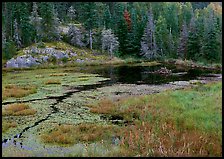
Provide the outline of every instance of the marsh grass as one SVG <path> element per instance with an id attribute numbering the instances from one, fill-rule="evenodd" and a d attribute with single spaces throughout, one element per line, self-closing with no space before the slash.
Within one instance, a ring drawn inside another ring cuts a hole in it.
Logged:
<path id="1" fill-rule="evenodd" d="M 37 92 L 36 86 L 20 86 L 12 84 L 8 85 L 7 84 L 4 88 L 3 86 L 2 95 L 3 100 L 11 97 L 20 98 L 26 96 L 30 94 L 33 94 Z"/>
<path id="2" fill-rule="evenodd" d="M 2 132 L 4 133 L 10 129 L 11 128 L 13 128 L 17 126 L 17 123 L 14 121 L 7 121 L 7 123 L 4 119 L 2 122 Z"/>
<path id="3" fill-rule="evenodd" d="M 2 116 L 19 116 L 34 115 L 36 112 L 36 110 L 32 108 L 30 108 L 30 106 L 26 104 L 22 103 L 17 103 L 13 104 L 10 104 L 4 107 L 2 111 Z"/>
<path id="4" fill-rule="evenodd" d="M 58 79 L 50 79 L 44 82 L 46 84 L 44 85 L 57 84 L 61 84 L 61 81 Z"/>
<path id="5" fill-rule="evenodd" d="M 150 95 L 125 98 L 117 102 L 105 99 L 99 102 L 98 104 L 89 106 L 92 113 L 112 115 L 119 115 L 128 120 L 132 120 L 134 124 L 132 125 L 128 125 L 123 131 L 121 146 L 122 148 L 128 150 L 122 152 L 122 156 L 222 156 L 222 102 L 222 82 L 216 82 L 198 86 L 194 88 L 189 88 L 182 90 L 170 91 L 166 91 L 162 93 Z"/>
<path id="6" fill-rule="evenodd" d="M 43 142 L 47 143 L 56 144 L 69 145 L 80 142 L 91 142 L 100 141 L 103 139 L 110 139 L 110 137 L 114 134 L 112 133 L 118 134 L 119 133 L 119 129 L 117 127 L 108 125 L 102 125 L 86 123 L 82 123 L 84 124 L 76 125 L 59 125 L 52 127 L 54 128 L 50 130 L 44 134 L 40 136 L 43 141 Z"/>

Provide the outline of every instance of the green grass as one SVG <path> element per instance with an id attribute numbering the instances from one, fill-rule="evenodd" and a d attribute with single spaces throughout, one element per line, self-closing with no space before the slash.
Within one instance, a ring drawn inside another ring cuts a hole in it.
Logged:
<path id="1" fill-rule="evenodd" d="M 137 155 L 142 156 L 221 156 L 222 154 L 222 82 L 216 82 L 198 86 L 194 88 L 187 88 L 183 90 L 167 91 L 157 94 L 122 99 L 118 102 L 114 102 L 110 100 L 103 100 L 96 105 L 90 106 L 90 111 L 94 113 L 112 115 L 120 115 L 126 120 L 132 120 L 134 124 L 125 127 L 122 137 L 123 137 L 121 147 L 126 149 L 122 155 L 123 156 L 133 156 Z"/>

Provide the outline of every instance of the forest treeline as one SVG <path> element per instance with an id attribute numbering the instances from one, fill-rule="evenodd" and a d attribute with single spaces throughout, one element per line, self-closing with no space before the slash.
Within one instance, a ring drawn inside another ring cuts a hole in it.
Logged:
<path id="1" fill-rule="evenodd" d="M 128 2 L 36 2 L 2 2 L 2 54 L 4 59 L 9 59 L 14 56 L 19 49 L 26 47 L 34 43 L 58 41 L 64 41 L 79 47 L 86 47 L 92 49 L 109 50 L 110 53 L 120 57 L 130 56 L 137 57 L 145 57 L 149 59 L 155 59 L 178 58 L 197 61 L 216 62 L 220 62 L 222 54 L 222 2 Z M 58 29 L 64 26 L 69 26 L 68 34 L 64 34 Z"/>

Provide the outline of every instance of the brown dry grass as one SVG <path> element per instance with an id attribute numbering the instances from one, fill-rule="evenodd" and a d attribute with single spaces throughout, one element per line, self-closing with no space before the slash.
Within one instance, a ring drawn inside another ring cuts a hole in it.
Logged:
<path id="1" fill-rule="evenodd" d="M 14 121 L 6 121 L 8 122 L 4 121 L 2 123 L 2 131 L 3 133 L 10 129 L 11 128 L 18 126 L 16 125 L 18 124 Z"/>
<path id="2" fill-rule="evenodd" d="M 46 85 L 51 84 L 61 84 L 61 81 L 60 80 L 53 79 L 45 81 L 45 83 Z"/>
<path id="3" fill-rule="evenodd" d="M 187 131 L 177 130 L 172 122 L 168 123 L 158 124 L 157 127 L 151 123 L 147 122 L 148 123 L 143 122 L 140 124 L 135 124 L 137 125 L 127 127 L 123 133 L 123 137 L 121 142 L 121 146 L 130 151 L 125 151 L 124 156 L 156 156 L 154 157 L 162 156 L 166 156 L 164 157 L 171 156 L 181 157 L 198 156 L 221 156 L 222 152 L 220 142 L 218 142 L 217 136 L 213 135 L 212 136 L 207 134 L 196 131 Z"/>
<path id="4" fill-rule="evenodd" d="M 11 84 L 12 85 L 7 85 L 3 88 L 2 92 L 2 96 L 3 100 L 8 99 L 6 98 L 13 97 L 20 98 L 26 96 L 30 94 L 36 93 L 37 91 L 36 87 L 34 86 L 19 86 Z"/>
<path id="5" fill-rule="evenodd" d="M 26 104 L 22 103 L 14 103 L 16 104 L 11 104 L 6 106 L 6 107 L 3 108 L 2 113 L 3 116 L 19 116 L 34 115 L 36 112 L 36 110 L 31 108 Z"/>
<path id="6" fill-rule="evenodd" d="M 131 102 L 126 105 L 122 104 L 128 99 L 122 99 L 118 102 L 113 102 L 112 100 L 106 99 L 102 100 L 97 104 L 99 105 L 88 105 L 90 108 L 90 112 L 94 113 L 103 114 L 109 114 L 118 116 L 122 116 L 125 120 L 130 121 L 131 121 L 134 119 L 139 119 L 141 115 L 142 110 L 145 108 L 145 105 L 140 105 L 142 104 L 136 103 L 142 100 L 142 98 L 136 101 L 131 99 L 133 99 L 134 98 L 130 98 Z"/>
<path id="7" fill-rule="evenodd" d="M 103 139 L 107 139 L 111 134 L 113 132 L 117 133 L 120 131 L 113 126 L 100 125 L 85 123 L 76 126 L 72 125 L 62 125 L 54 127 L 53 130 L 51 130 L 45 134 L 41 135 L 42 140 L 46 143 L 61 144 L 73 144 L 80 141 L 84 142 L 88 142 L 99 141 Z"/>

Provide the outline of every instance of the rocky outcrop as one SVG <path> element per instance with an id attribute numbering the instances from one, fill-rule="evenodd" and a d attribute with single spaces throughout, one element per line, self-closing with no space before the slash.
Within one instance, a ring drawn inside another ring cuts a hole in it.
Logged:
<path id="1" fill-rule="evenodd" d="M 28 49 L 24 49 L 23 52 L 26 54 L 15 58 L 13 58 L 7 61 L 6 66 L 8 68 L 20 68 L 29 67 L 42 64 L 43 63 L 48 62 L 49 59 L 53 57 L 54 57 L 58 60 L 65 58 L 69 58 L 72 57 L 77 56 L 77 53 L 70 50 L 58 50 L 54 48 L 50 47 L 42 48 L 32 47 Z M 82 63 L 86 60 L 78 59 L 74 62 Z"/>
<path id="2" fill-rule="evenodd" d="M 40 63 L 37 58 L 32 57 L 34 56 L 28 55 L 22 55 L 24 56 L 20 56 L 16 58 L 13 58 L 8 61 L 7 60 L 6 67 L 10 68 L 8 67 L 15 68 L 30 67 L 35 65 L 39 65 Z"/>

